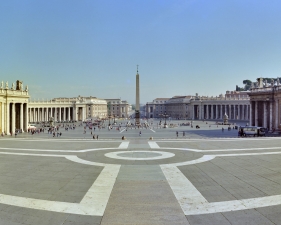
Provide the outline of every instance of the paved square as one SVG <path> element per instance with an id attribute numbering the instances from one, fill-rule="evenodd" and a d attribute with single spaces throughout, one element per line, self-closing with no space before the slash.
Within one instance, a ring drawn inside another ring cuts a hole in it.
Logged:
<path id="1" fill-rule="evenodd" d="M 50 224 L 54 225 L 79 224 L 213 224 L 281 224 L 281 137 L 237 138 L 237 129 L 223 130 L 212 122 L 193 122 L 200 125 L 200 130 L 186 126 L 163 129 L 158 128 L 156 124 L 149 129 L 104 129 L 92 131 L 88 130 L 84 134 L 82 125 L 74 130 L 64 131 L 61 137 L 54 137 L 46 133 L 34 134 L 24 133 L 15 138 L 6 136 L 0 139 L 0 224 Z M 98 140 L 92 138 L 93 133 L 100 136 Z M 123 135 L 126 140 L 120 140 Z"/>

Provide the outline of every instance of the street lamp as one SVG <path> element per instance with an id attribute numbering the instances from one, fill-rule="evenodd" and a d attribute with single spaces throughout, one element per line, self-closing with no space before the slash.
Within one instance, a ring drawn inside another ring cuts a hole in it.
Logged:
<path id="1" fill-rule="evenodd" d="M 114 119 L 114 126 L 116 124 L 115 119 L 115 115 L 113 115 Z"/>
<path id="2" fill-rule="evenodd" d="M 165 118 L 165 120 L 163 128 L 167 128 L 166 118 L 170 115 L 165 114 L 167 113 L 166 112 L 165 110 L 164 114 L 159 114 Z"/>
<path id="3" fill-rule="evenodd" d="M 109 122 L 108 126 L 112 125 L 110 124 L 110 120 L 111 116 L 109 114 L 108 118 Z"/>

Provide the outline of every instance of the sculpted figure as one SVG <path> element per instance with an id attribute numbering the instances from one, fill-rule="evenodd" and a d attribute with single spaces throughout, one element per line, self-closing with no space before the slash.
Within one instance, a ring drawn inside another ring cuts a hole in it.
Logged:
<path id="1" fill-rule="evenodd" d="M 254 82 L 252 82 L 251 85 L 251 89 L 255 88 L 254 87 Z"/>
<path id="2" fill-rule="evenodd" d="M 28 92 L 28 86 L 26 85 L 25 91 Z"/>
<path id="3" fill-rule="evenodd" d="M 12 88 L 10 89 L 15 90 L 15 85 L 16 84 L 12 83 Z"/>
<path id="4" fill-rule="evenodd" d="M 2 80 L 1 85 L 1 89 L 5 88 L 4 87 L 4 84 Z"/>
<path id="5" fill-rule="evenodd" d="M 5 88 L 8 89 L 9 88 L 8 83 L 8 82 L 7 80 Z"/>

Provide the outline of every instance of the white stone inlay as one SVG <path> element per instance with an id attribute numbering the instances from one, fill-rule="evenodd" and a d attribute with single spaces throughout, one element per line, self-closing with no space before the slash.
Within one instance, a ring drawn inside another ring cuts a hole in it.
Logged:
<path id="1" fill-rule="evenodd" d="M 194 215 L 241 210 L 277 205 L 281 204 L 281 195 L 238 200 L 218 202 L 209 203 L 204 197 L 182 173 L 176 166 L 182 166 L 205 162 L 213 159 L 216 157 L 224 157 L 241 156 L 281 154 L 281 152 L 262 152 L 260 153 L 224 154 L 205 155 L 199 159 L 177 163 L 160 165 L 167 180 L 180 204 L 182 209 L 186 215 Z M 74 203 L 60 202 L 36 199 L 0 194 L 0 203 L 16 206 L 44 210 L 84 215 L 102 216 L 106 206 L 114 184 L 120 168 L 120 165 L 108 164 L 93 162 L 81 159 L 74 155 L 35 154 L 25 153 L 0 152 L 0 154 L 11 155 L 31 156 L 54 157 L 64 157 L 69 160 L 87 165 L 106 166 L 103 170 L 92 186 L 85 195 L 80 203 Z M 101 149 L 95 149 L 79 150 L 75 152 L 104 150 L 105 148 Z M 257 148 L 250 148 L 242 150 L 260 150 Z M 157 151 L 147 151 L 149 153 L 154 152 L 159 154 L 163 152 Z M 30 151 L 30 149 L 18 149 L 14 148 L 13 150 L 21 150 Z M 224 151 L 237 151 L 237 149 L 227 149 Z M 273 147 L 265 149 L 276 149 L 280 147 Z M 65 151 L 63 150 L 45 150 L 48 151 Z M 122 153 L 129 153 L 133 151 L 125 151 Z M 204 150 L 198 150 L 196 151 L 204 152 Z M 157 157 L 152 157 L 153 161 Z M 144 158 L 143 160 L 148 160 L 148 158 Z M 9 148 L 1 148 L 5 150 Z M 180 149 L 184 151 L 188 149 Z M 169 149 L 176 149 L 174 148 L 166 148 Z M 216 151 L 214 150 L 206 150 L 209 151 Z M 137 151 L 140 152 L 146 152 L 144 151 Z M 121 152 L 116 152 L 120 154 Z"/>
<path id="2" fill-rule="evenodd" d="M 175 156 L 175 154 L 167 152 L 157 151 L 117 151 L 119 152 L 114 152 L 106 153 L 105 156 L 110 158 L 126 160 L 154 160 L 168 158 Z M 122 154 L 120 153 L 156 153 L 161 154 L 160 156 L 146 157 L 141 158 L 135 157 L 126 157 L 118 155 L 118 154 Z"/>
<path id="3" fill-rule="evenodd" d="M 122 142 L 119 146 L 119 150 L 120 148 L 123 149 L 127 149 L 129 145 L 129 142 Z"/>
<path id="4" fill-rule="evenodd" d="M 99 216 L 103 216 L 105 209 L 118 174 L 120 169 L 120 165 L 109 165 L 104 168 L 96 180 L 88 191 L 83 198 L 80 203 L 73 203 L 44 200 L 22 197 L 0 194 L 0 203 L 15 206 L 41 210 L 46 210 L 55 212 L 76 214 L 85 215 Z"/>
<path id="5" fill-rule="evenodd" d="M 225 212 L 250 209 L 263 207 L 277 205 L 281 204 L 281 195 L 270 196 L 266 197 L 262 197 L 247 199 L 229 201 L 209 203 L 204 197 L 196 188 L 181 172 L 176 166 L 180 166 L 194 164 L 196 164 L 191 161 L 185 162 L 172 164 L 160 165 L 160 166 L 166 178 L 178 201 L 185 215 L 196 215 L 214 213 L 221 212 Z M 197 163 L 208 161 L 217 157 L 247 156 L 254 155 L 260 155 L 281 154 L 281 152 L 268 152 L 264 153 L 225 154 L 215 155 L 205 155 L 201 158 L 193 161 L 193 162 L 197 161 Z"/>
<path id="6" fill-rule="evenodd" d="M 151 149 L 152 148 L 160 148 L 158 144 L 155 142 L 153 142 L 149 141 L 148 143 Z"/>

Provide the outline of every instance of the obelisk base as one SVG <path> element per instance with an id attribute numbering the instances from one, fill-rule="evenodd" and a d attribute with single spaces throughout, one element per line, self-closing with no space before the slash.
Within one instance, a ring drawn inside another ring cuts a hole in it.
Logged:
<path id="1" fill-rule="evenodd" d="M 135 125 L 138 126 L 140 125 L 140 113 L 137 109 L 135 112 Z"/>

